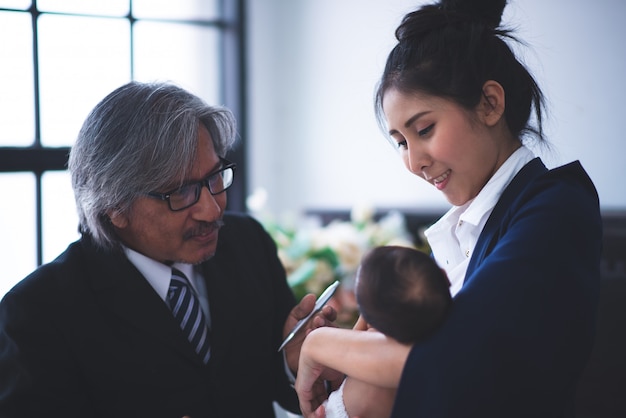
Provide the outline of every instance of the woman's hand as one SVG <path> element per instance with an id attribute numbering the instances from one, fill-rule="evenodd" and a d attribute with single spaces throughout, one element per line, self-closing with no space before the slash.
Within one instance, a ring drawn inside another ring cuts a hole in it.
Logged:
<path id="1" fill-rule="evenodd" d="M 377 331 L 370 329 L 364 331 L 367 327 L 364 321 L 359 321 L 353 330 L 333 327 L 324 327 L 311 331 L 304 342 L 300 355 L 299 368 L 295 386 L 299 399 L 302 412 L 306 418 L 323 417 L 323 409 L 316 411 L 327 397 L 324 381 L 331 381 L 334 390 L 346 375 L 353 377 L 364 382 L 384 388 L 394 389 L 398 387 L 405 361 L 411 349 L 410 345 L 401 344 Z"/>
<path id="2" fill-rule="evenodd" d="M 317 361 L 313 355 L 315 351 L 319 346 L 319 341 L 315 332 L 311 332 L 305 341 L 300 352 L 300 358 L 298 372 L 295 387 L 298 394 L 302 416 L 306 418 L 321 418 L 325 417 L 325 411 L 322 404 L 328 397 L 328 393 L 327 382 L 330 382 L 333 390 L 339 387 L 344 378 L 344 375 L 336 371 L 326 367 Z"/>
<path id="3" fill-rule="evenodd" d="M 299 357 L 302 344 L 307 334 L 317 328 L 327 326 L 334 326 L 333 323 L 338 315 L 333 307 L 325 305 L 322 310 L 311 318 L 308 322 L 294 337 L 285 347 L 284 350 L 289 368 L 295 373 L 298 371 Z M 307 316 L 313 310 L 316 299 L 314 294 L 307 294 L 302 299 L 299 304 L 292 309 L 285 323 L 283 330 L 283 338 L 286 338 L 299 320 Z"/>

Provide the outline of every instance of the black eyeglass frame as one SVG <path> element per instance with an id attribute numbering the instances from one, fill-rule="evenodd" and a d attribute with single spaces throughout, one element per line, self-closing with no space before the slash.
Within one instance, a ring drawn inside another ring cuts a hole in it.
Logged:
<path id="1" fill-rule="evenodd" d="M 236 164 L 222 157 L 219 157 L 222 166 L 220 169 L 213 172 L 201 180 L 187 183 L 173 190 L 164 193 L 156 192 L 149 192 L 146 194 L 150 197 L 165 201 L 167 201 L 169 209 L 175 212 L 184 210 L 196 204 L 199 200 L 202 191 L 202 187 L 206 187 L 210 194 L 214 196 L 222 193 L 232 186 L 236 169 Z M 180 208 L 172 209 L 170 198 L 172 194 L 179 192 L 181 189 L 196 185 L 196 191 L 195 198 L 193 202 Z M 228 170 L 232 170 L 232 175 L 233 179 L 229 185 L 217 192 L 213 192 L 210 185 L 211 181 L 209 180 L 219 175 L 223 175 L 224 171 Z"/>

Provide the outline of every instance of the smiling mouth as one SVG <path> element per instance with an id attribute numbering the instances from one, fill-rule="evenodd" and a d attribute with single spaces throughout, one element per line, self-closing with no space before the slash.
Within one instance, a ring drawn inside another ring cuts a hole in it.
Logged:
<path id="1" fill-rule="evenodd" d="M 440 184 L 441 183 L 447 179 L 450 174 L 451 170 L 447 170 L 445 173 L 438 177 L 432 180 L 433 184 L 436 185 Z"/>

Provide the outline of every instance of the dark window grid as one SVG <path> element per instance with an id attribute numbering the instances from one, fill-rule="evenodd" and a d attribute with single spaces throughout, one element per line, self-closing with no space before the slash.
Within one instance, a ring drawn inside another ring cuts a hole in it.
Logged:
<path id="1" fill-rule="evenodd" d="M 169 22 L 216 27 L 220 29 L 222 41 L 221 45 L 222 85 L 221 95 L 226 106 L 230 108 L 239 122 L 239 145 L 229 158 L 238 165 L 238 178 L 229 191 L 229 209 L 237 211 L 245 211 L 246 179 L 244 128 L 240 121 L 245 121 L 245 65 L 244 0 L 221 0 L 220 5 L 222 18 L 214 20 L 195 20 L 141 19 L 146 21 Z M 31 172 L 35 175 L 36 237 L 37 264 L 41 265 L 43 260 L 41 179 L 45 171 L 66 170 L 70 147 L 43 147 L 41 141 L 39 78 L 38 18 L 42 13 L 38 9 L 34 0 L 28 11 L 31 15 L 33 35 L 34 99 L 35 136 L 33 145 L 26 147 L 0 147 L 0 173 L 21 172 Z M 133 42 L 133 27 L 137 19 L 132 14 L 132 0 L 130 0 L 130 12 L 126 17 L 131 23 L 130 35 L 131 55 L 130 59 L 131 79 L 134 79 Z M 79 16 L 93 16 L 84 14 L 44 12 L 48 14 Z M 0 11 L 15 11 L 24 12 L 24 10 L 5 8 L 0 7 Z"/>

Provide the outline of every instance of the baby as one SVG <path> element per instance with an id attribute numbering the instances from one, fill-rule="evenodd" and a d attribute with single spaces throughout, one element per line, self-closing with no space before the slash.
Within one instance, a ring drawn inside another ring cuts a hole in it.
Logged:
<path id="1" fill-rule="evenodd" d="M 353 329 L 378 331 L 404 344 L 411 344 L 426 338 L 437 329 L 444 320 L 452 302 L 452 298 L 449 289 L 450 283 L 444 271 L 425 253 L 408 247 L 392 246 L 381 246 L 373 249 L 364 256 L 357 273 L 355 293 L 361 315 Z M 357 416 L 361 418 L 378 418 L 390 416 L 395 396 L 395 389 L 380 387 L 370 383 L 357 380 L 348 376 L 342 383 L 339 389 L 331 393 L 324 405 L 326 418 L 345 418 Z M 359 400 L 376 398 L 375 409 L 363 409 Z"/>

